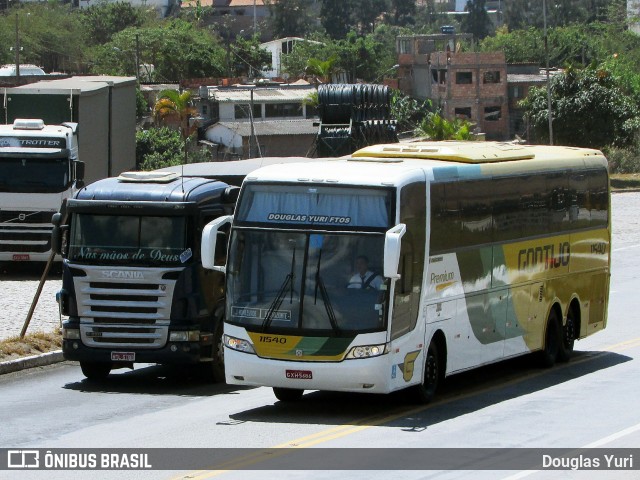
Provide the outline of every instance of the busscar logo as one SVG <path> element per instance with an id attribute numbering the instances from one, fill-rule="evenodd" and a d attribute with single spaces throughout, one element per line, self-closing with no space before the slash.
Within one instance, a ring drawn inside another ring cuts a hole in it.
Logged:
<path id="1" fill-rule="evenodd" d="M 8 468 L 18 469 L 33 468 L 39 468 L 40 464 L 39 457 L 39 450 L 8 450 L 7 455 L 8 455 L 7 464 Z"/>

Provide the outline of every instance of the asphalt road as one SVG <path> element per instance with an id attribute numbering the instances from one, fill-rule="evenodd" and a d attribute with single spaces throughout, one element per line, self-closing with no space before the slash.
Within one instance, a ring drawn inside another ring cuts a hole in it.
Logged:
<path id="1" fill-rule="evenodd" d="M 577 343 L 573 361 L 544 371 L 533 366 L 528 358 L 513 360 L 450 378 L 434 404 L 418 407 L 406 403 L 401 395 L 381 396 L 312 392 L 296 405 L 279 403 L 268 388 L 236 388 L 224 385 L 209 385 L 180 371 L 151 365 L 112 374 L 108 382 L 98 386 L 85 382 L 78 366 L 67 363 L 0 377 L 0 448 L 161 447 L 265 447 L 284 446 L 340 448 L 373 447 L 404 449 L 420 447 L 456 447 L 508 448 L 512 447 L 563 448 L 597 447 L 608 448 L 640 448 L 640 311 L 636 297 L 640 289 L 640 222 L 637 218 L 640 192 L 613 195 L 613 264 L 608 329 Z M 44 472 L 0 472 L 0 478 L 201 479 L 219 477 L 234 479 L 366 478 L 439 479 L 472 478 L 476 479 L 639 478 L 638 471 L 593 472 L 585 471 L 404 471 L 392 469 L 385 471 L 210 471 Z M 253 468 L 260 469 L 260 461 L 248 460 Z"/>

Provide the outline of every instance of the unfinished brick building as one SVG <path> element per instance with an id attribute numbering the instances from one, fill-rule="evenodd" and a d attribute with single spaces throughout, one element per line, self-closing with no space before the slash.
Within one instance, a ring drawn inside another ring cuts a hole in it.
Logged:
<path id="1" fill-rule="evenodd" d="M 504 140 L 509 138 L 509 118 L 506 60 L 503 52 L 458 52 L 457 40 L 468 36 L 439 34 L 437 35 L 419 35 L 398 37 L 397 42 L 399 58 L 399 88 L 405 93 L 419 99 L 430 99 L 436 107 L 441 108 L 446 119 L 466 118 L 476 125 L 477 129 L 485 134 L 488 139 Z"/>

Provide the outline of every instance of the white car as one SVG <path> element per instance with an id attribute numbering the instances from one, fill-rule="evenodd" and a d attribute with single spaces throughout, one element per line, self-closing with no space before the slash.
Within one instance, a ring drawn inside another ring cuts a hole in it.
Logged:
<path id="1" fill-rule="evenodd" d="M 29 64 L 21 64 L 19 67 L 20 75 L 24 76 L 31 75 L 46 75 L 43 69 L 35 65 Z M 15 64 L 8 64 L 0 66 L 0 76 L 16 76 L 16 71 Z"/>

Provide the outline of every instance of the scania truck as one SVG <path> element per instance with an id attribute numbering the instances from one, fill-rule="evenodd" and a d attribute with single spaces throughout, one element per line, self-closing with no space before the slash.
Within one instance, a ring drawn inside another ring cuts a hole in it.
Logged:
<path id="1" fill-rule="evenodd" d="M 224 372 L 221 343 L 224 308 L 224 279 L 222 273 L 203 270 L 200 260 L 200 240 L 203 227 L 216 218 L 232 213 L 239 188 L 214 179 L 199 177 L 183 177 L 173 172 L 128 172 L 117 177 L 101 180 L 82 188 L 53 218 L 52 246 L 63 258 L 63 282 L 58 297 L 61 313 L 69 318 L 63 322 L 63 353 L 66 360 L 79 361 L 84 375 L 93 380 L 106 378 L 113 368 L 132 367 L 134 363 L 182 364 L 201 364 L 214 380 L 224 380 Z M 223 260 L 226 255 L 226 241 L 221 241 L 217 255 Z"/>

